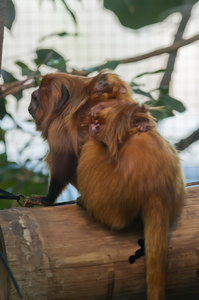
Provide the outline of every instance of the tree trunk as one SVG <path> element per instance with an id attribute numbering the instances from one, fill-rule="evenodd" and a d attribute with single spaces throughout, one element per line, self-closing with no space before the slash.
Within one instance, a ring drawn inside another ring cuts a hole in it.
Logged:
<path id="1" fill-rule="evenodd" d="M 75 299 L 79 300 L 89 299 L 93 300 L 114 299 L 134 299 L 139 300 L 146 299 L 145 257 L 141 257 L 131 265 L 128 260 L 140 247 L 137 242 L 144 235 L 141 227 L 137 226 L 121 232 L 114 232 L 103 226 L 75 204 L 55 207 L 41 208 L 17 208 L 0 211 L 0 215 L 2 234 L 0 234 L 0 249 L 7 258 L 11 268 L 21 289 L 24 299 L 29 300 L 54 300 L 58 299 L 66 300 Z M 168 256 L 167 291 L 167 300 L 198 300 L 199 292 L 199 187 L 188 188 L 188 198 L 180 219 L 171 231 L 169 239 Z M 15 300 L 20 299 L 6 271 L 0 261 L 0 300 Z"/>
<path id="2" fill-rule="evenodd" d="M 1 65 L 2 55 L 3 41 L 4 25 L 5 18 L 6 4 L 6 0 L 0 0 L 0 76 L 1 74 Z"/>

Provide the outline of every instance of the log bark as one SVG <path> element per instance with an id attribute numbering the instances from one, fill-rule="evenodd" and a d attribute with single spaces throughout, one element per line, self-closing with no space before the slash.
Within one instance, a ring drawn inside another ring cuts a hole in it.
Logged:
<path id="1" fill-rule="evenodd" d="M 143 235 L 142 227 L 136 226 L 120 232 L 112 231 L 100 224 L 79 207 L 75 205 L 66 205 L 61 207 L 35 208 L 18 208 L 0 211 L 0 221 L 2 233 L 0 235 L 0 250 L 4 253 L 22 291 L 25 300 L 57 300 L 75 299 L 79 300 L 90 299 L 120 299 L 124 300 L 129 299 L 141 300 L 146 299 L 145 257 L 141 257 L 131 265 L 128 260 L 140 247 L 137 242 Z M 180 218 L 176 225 L 171 230 L 169 238 L 168 255 L 167 294 L 167 300 L 198 300 L 199 294 L 199 187 L 188 188 L 187 200 Z M 0 300 L 18 300 L 19 296 L 0 261 Z"/>

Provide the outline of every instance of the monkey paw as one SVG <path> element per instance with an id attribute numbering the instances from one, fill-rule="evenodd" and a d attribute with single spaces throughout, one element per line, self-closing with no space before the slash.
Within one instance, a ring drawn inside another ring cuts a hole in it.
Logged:
<path id="1" fill-rule="evenodd" d="M 25 198 L 23 201 L 23 202 L 22 206 L 25 207 L 43 206 L 45 206 L 44 199 L 45 197 L 44 196 L 36 195 L 32 195 L 28 198 Z"/>
<path id="2" fill-rule="evenodd" d="M 98 123 L 93 123 L 95 124 L 92 123 L 89 127 L 89 136 L 90 138 L 94 138 L 97 134 L 98 133 L 100 128 L 100 124 Z"/>

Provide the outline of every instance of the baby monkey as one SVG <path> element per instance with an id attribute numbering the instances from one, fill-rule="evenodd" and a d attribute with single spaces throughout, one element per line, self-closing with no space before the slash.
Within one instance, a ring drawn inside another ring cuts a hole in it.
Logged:
<path id="1" fill-rule="evenodd" d="M 90 114 L 90 140 L 83 145 L 77 170 L 78 178 L 78 187 L 81 197 L 78 201 L 92 215 L 101 222 L 117 230 L 127 227 L 135 217 L 140 216 L 144 224 L 147 279 L 147 288 L 148 300 L 165 300 L 166 267 L 167 243 L 169 224 L 175 221 L 181 210 L 185 196 L 185 185 L 177 152 L 171 144 L 162 138 L 156 130 L 155 122 L 149 114 L 146 106 L 135 103 L 123 103 L 115 101 L 110 106 L 106 103 L 101 103 L 92 108 Z"/>

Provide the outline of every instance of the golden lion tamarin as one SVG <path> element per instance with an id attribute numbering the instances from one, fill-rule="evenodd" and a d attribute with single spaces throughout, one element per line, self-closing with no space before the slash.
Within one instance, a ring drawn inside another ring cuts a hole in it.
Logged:
<path id="1" fill-rule="evenodd" d="M 132 101 L 130 88 L 114 74 L 101 72 L 96 76 L 92 78 L 88 78 L 75 76 L 71 76 L 66 74 L 48 74 L 42 80 L 39 89 L 32 93 L 31 101 L 28 109 L 35 121 L 37 130 L 41 131 L 43 138 L 48 140 L 49 148 L 49 152 L 45 160 L 50 170 L 50 182 L 47 196 L 31 196 L 31 200 L 41 202 L 45 205 L 52 205 L 69 182 L 77 188 L 77 171 L 78 159 L 82 145 L 88 140 L 88 130 L 89 126 L 88 122 L 84 122 L 90 109 L 97 104 L 101 102 L 109 102 L 117 100 L 131 103 Z"/>
<path id="2" fill-rule="evenodd" d="M 129 87 L 115 75 L 101 72 L 98 76 L 91 78 L 83 78 L 60 74 L 53 74 L 45 76 L 42 81 L 39 90 L 33 93 L 29 111 L 35 120 L 37 128 L 48 141 L 50 149 L 46 159 L 51 174 L 48 196 L 32 196 L 31 199 L 40 201 L 45 205 L 52 205 L 64 187 L 70 182 L 80 191 L 82 197 L 77 201 L 91 214 L 103 223 L 115 229 L 121 229 L 127 226 L 138 216 L 143 220 L 144 225 L 147 275 L 147 288 L 148 300 L 165 300 L 167 240 L 169 224 L 175 220 L 181 209 L 185 198 L 185 185 L 177 153 L 175 149 L 157 133 L 154 119 L 148 114 L 148 108 L 133 101 Z"/>

